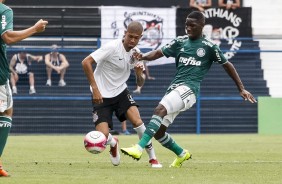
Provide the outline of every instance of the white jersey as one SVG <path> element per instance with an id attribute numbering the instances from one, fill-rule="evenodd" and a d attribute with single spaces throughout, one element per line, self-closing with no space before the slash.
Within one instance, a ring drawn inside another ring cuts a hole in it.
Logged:
<path id="1" fill-rule="evenodd" d="M 139 49 L 136 47 L 127 52 L 124 47 L 121 39 L 117 39 L 109 42 L 89 55 L 94 59 L 97 64 L 96 68 L 94 72 L 94 77 L 97 84 L 99 90 L 103 98 L 110 98 L 114 97 L 118 95 L 127 88 L 126 82 L 130 75 L 131 70 L 135 65 L 138 61 L 134 60 L 132 56 L 135 50 L 139 52 Z"/>

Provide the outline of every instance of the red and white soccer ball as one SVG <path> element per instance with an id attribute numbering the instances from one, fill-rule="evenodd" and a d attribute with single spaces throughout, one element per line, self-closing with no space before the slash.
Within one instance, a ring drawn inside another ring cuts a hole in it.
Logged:
<path id="1" fill-rule="evenodd" d="M 88 133 L 87 133 L 84 139 L 84 145 L 87 151 L 94 154 L 98 154 L 102 152 L 106 149 L 107 138 L 106 137 L 102 132 L 98 131 L 92 131 Z"/>

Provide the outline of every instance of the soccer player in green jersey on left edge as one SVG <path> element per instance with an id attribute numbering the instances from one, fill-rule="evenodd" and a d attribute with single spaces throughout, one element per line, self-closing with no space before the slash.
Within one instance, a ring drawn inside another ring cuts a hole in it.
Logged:
<path id="1" fill-rule="evenodd" d="M 121 148 L 121 152 L 138 160 L 140 159 L 145 145 L 153 137 L 165 147 L 175 153 L 177 157 L 169 167 L 174 167 L 179 168 L 185 160 L 191 159 L 191 153 L 178 145 L 166 131 L 168 126 L 173 123 L 176 116 L 181 112 L 191 108 L 195 104 L 200 87 L 200 84 L 206 74 L 209 70 L 213 62 L 219 63 L 233 80 L 237 87 L 239 92 L 243 99 L 255 103 L 256 101 L 252 94 L 246 90 L 237 72 L 232 63 L 225 58 L 218 46 L 205 37 L 202 33 L 203 28 L 205 24 L 205 18 L 203 14 L 197 10 L 188 15 L 185 25 L 185 28 L 187 35 L 178 37 L 165 46 L 160 49 L 152 51 L 146 54 L 136 53 L 135 56 L 138 60 L 143 60 L 148 61 L 157 59 L 164 56 L 169 57 L 174 57 L 176 64 L 176 72 L 175 76 L 167 90 L 165 95 L 154 110 L 154 113 L 140 141 L 135 146 L 127 148 Z"/>
<path id="2" fill-rule="evenodd" d="M 0 51 L 0 177 L 9 176 L 7 172 L 2 168 L 1 158 L 7 139 L 9 133 L 12 125 L 13 103 L 12 94 L 9 82 L 10 75 L 9 62 L 7 59 L 6 48 L 6 44 L 13 44 L 33 35 L 33 34 L 43 32 L 48 22 L 44 20 L 40 19 L 37 23 L 30 27 L 26 29 L 18 31 L 13 31 L 13 12 L 11 8 L 3 4 L 5 0 L 0 0 L 0 7 L 1 23 L 0 27 L 1 37 L 0 41 L 1 46 Z"/>

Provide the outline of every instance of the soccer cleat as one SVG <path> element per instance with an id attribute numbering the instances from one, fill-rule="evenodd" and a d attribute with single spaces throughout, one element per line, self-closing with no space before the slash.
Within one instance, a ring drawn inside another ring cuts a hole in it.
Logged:
<path id="1" fill-rule="evenodd" d="M 188 150 L 185 150 L 186 153 L 185 154 L 183 157 L 178 157 L 177 155 L 177 157 L 170 166 L 171 167 L 179 168 L 183 165 L 182 164 L 185 160 L 189 160 L 192 156 L 192 154 L 190 154 Z"/>
<path id="2" fill-rule="evenodd" d="M 62 79 L 61 79 L 58 84 L 58 86 L 62 87 L 65 86 L 66 86 L 66 84 L 64 80 Z"/>
<path id="3" fill-rule="evenodd" d="M 30 89 L 29 92 L 30 95 L 33 94 L 37 93 L 36 92 L 34 88 L 32 89 Z"/>
<path id="4" fill-rule="evenodd" d="M 162 168 L 162 164 L 159 163 L 157 159 L 150 159 L 149 162 L 150 163 L 152 168 Z"/>
<path id="5" fill-rule="evenodd" d="M 116 141 L 116 145 L 114 147 L 110 147 L 110 157 L 111 161 L 114 166 L 118 166 L 120 163 L 120 155 L 118 145 L 119 143 L 117 142 L 119 142 L 117 137 L 113 137 Z"/>
<path id="6" fill-rule="evenodd" d="M 52 86 L 52 83 L 50 79 L 48 79 L 46 83 L 46 86 Z"/>
<path id="7" fill-rule="evenodd" d="M 132 157 L 132 158 L 138 160 L 136 161 L 140 160 L 140 159 L 142 155 L 142 150 L 141 152 L 138 148 L 139 145 L 137 144 L 132 147 L 126 148 L 121 148 L 121 152 L 124 153 L 124 154 L 129 156 Z"/>
<path id="8" fill-rule="evenodd" d="M 0 177 L 8 177 L 9 176 L 8 171 L 7 173 L 4 169 L 0 169 Z"/>

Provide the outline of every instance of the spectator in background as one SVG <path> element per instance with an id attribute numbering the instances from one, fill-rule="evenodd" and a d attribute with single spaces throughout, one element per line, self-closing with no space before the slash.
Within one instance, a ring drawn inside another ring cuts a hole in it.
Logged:
<path id="1" fill-rule="evenodd" d="M 58 52 L 58 46 L 55 44 L 54 43 L 51 47 L 51 52 L 45 55 L 45 60 L 47 76 L 47 80 L 46 84 L 47 86 L 51 86 L 52 84 L 51 75 L 53 70 L 54 70 L 60 75 L 60 79 L 58 85 L 59 86 L 66 86 L 66 82 L 65 82 L 64 78 L 66 71 L 69 66 L 69 63 L 64 55 Z"/>
<path id="2" fill-rule="evenodd" d="M 34 78 L 34 74 L 31 69 L 31 63 L 32 61 L 36 61 L 39 62 L 43 60 L 43 57 L 41 56 L 36 56 L 26 53 L 25 49 L 23 48 L 24 49 L 20 52 L 16 54 L 14 54 L 10 62 L 10 69 L 11 73 L 10 80 L 12 86 L 12 90 L 13 94 L 17 94 L 17 89 L 16 85 L 18 81 L 20 81 L 28 79 L 30 87 L 29 94 L 35 94 L 36 92 L 34 85 L 35 81 Z"/>
<path id="3" fill-rule="evenodd" d="M 210 0 L 190 0 L 190 7 L 193 7 L 197 9 L 202 12 L 207 8 L 210 8 L 212 5 L 212 1 Z"/>
<path id="4" fill-rule="evenodd" d="M 235 9 L 240 7 L 240 0 L 219 0 L 218 2 L 218 6 L 221 8 L 231 9 Z"/>
<path id="5" fill-rule="evenodd" d="M 127 124 L 126 120 L 122 122 L 121 121 L 122 133 L 122 134 L 127 135 L 131 135 L 131 134 L 127 129 Z"/>
<path id="6" fill-rule="evenodd" d="M 144 70 L 145 74 L 145 79 L 151 80 L 155 80 L 155 77 L 150 76 L 149 70 L 148 66 L 144 63 L 145 71 Z M 134 89 L 133 93 L 141 94 L 141 90 L 143 86 L 138 86 L 137 84 L 135 91 Z"/>

